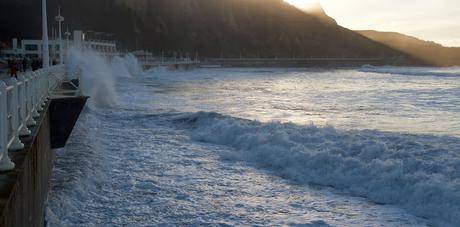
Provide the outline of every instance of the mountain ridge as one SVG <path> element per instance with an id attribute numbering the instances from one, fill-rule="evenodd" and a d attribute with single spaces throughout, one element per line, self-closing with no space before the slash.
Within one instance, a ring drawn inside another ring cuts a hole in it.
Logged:
<path id="1" fill-rule="evenodd" d="M 394 49 L 411 56 L 415 56 L 424 61 L 436 66 L 460 66 L 460 47 L 447 47 L 432 41 L 423 40 L 419 38 L 412 36 L 396 32 L 368 30 L 357 30 L 356 32 L 368 38 L 386 45 Z"/>
<path id="2" fill-rule="evenodd" d="M 204 57 L 317 57 L 380 58 L 385 59 L 385 63 L 399 65 L 427 65 L 425 61 L 360 34 L 340 26 L 321 9 L 317 14 L 307 13 L 280 0 L 182 0 L 178 1 L 166 0 L 78 0 L 48 0 L 49 23 L 53 22 L 59 6 L 65 18 L 64 31 L 67 25 L 72 29 L 91 30 L 112 33 L 116 35 L 124 50 L 146 49 L 157 53 L 198 55 Z M 0 20 L 9 22 L 0 24 L 0 40 L 7 41 L 13 37 L 24 38 L 41 38 L 40 1 L 22 0 L 13 1 L 7 0 L 0 0 Z M 24 14 L 28 15 L 27 19 L 22 18 Z"/>

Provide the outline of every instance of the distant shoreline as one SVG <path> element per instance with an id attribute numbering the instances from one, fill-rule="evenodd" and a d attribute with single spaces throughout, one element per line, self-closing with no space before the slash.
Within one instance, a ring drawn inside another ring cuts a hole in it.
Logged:
<path id="1" fill-rule="evenodd" d="M 314 67 L 323 68 L 354 67 L 360 67 L 364 65 L 371 65 L 380 66 L 387 65 L 383 59 L 377 58 L 209 58 L 202 61 L 201 62 L 200 66 L 208 66 L 209 68 L 218 67 L 266 67 L 271 68 L 275 67 L 284 68 L 310 68 Z"/>

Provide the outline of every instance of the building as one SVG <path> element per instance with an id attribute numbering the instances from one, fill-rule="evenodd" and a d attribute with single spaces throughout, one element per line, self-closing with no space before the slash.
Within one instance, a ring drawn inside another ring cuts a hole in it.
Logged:
<path id="1" fill-rule="evenodd" d="M 113 37 L 115 35 L 107 33 L 77 30 L 73 32 L 73 40 L 67 39 L 62 41 L 62 48 L 59 44 L 59 40 L 56 38 L 49 39 L 49 51 L 51 60 L 58 60 L 61 52 L 61 47 L 64 51 L 64 55 L 70 47 L 74 47 L 84 49 L 90 49 L 98 52 L 104 55 L 110 56 L 118 54 L 117 49 L 117 45 Z M 0 59 L 20 58 L 24 57 L 33 58 L 41 58 L 43 49 L 42 40 L 31 40 L 25 39 L 20 41 L 15 38 L 12 41 L 11 48 L 4 49 L 0 49 Z"/>
<path id="2" fill-rule="evenodd" d="M 109 33 L 98 32 L 88 31 L 85 32 L 81 31 L 74 31 L 73 40 L 73 46 L 80 47 L 83 49 L 90 49 L 98 52 L 104 55 L 110 55 L 117 54 L 117 46 L 114 40 L 114 35 Z"/>

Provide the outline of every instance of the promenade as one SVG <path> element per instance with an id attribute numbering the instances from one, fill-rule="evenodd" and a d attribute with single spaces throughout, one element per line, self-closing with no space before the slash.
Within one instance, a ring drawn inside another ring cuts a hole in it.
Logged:
<path id="1" fill-rule="evenodd" d="M 44 216 L 49 187 L 49 183 L 54 163 L 55 156 L 54 149 L 64 146 L 83 107 L 88 97 L 81 96 L 78 87 L 73 86 L 73 82 L 66 79 L 65 65 L 58 65 L 45 69 L 41 69 L 33 72 L 19 73 L 17 79 L 11 78 L 6 74 L 0 75 L 0 226 L 44 226 Z"/>

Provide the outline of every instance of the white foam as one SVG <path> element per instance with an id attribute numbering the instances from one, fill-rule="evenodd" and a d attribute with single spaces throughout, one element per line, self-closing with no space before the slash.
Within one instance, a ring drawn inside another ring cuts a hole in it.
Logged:
<path id="1" fill-rule="evenodd" d="M 142 68 L 141 68 L 137 58 L 133 55 L 132 54 L 128 54 L 124 56 L 116 56 L 112 58 L 111 63 L 112 70 L 115 76 L 118 77 L 131 77 L 135 75 L 138 75 L 142 73 Z"/>
<path id="2" fill-rule="evenodd" d="M 460 77 L 460 67 L 454 67 L 438 68 L 434 67 L 430 68 L 424 67 L 403 67 L 385 66 L 379 67 L 367 65 L 361 67 L 360 71 L 365 72 L 369 72 L 387 74 L 399 75 L 420 76 L 428 76 L 449 77 Z"/>
<path id="3" fill-rule="evenodd" d="M 408 135 L 367 130 L 361 131 L 339 131 L 332 127 L 300 126 L 292 124 L 270 123 L 262 123 L 229 117 L 214 113 L 200 112 L 175 119 L 180 122 L 186 122 L 192 126 L 192 138 L 203 142 L 229 146 L 235 148 L 236 152 L 224 156 L 253 162 L 274 171 L 281 176 L 298 182 L 329 185 L 356 195 L 366 197 L 377 203 L 394 204 L 404 208 L 421 217 L 429 218 L 430 222 L 440 226 L 453 226 L 460 221 L 460 171 L 460 142 L 459 138 Z"/>
<path id="4" fill-rule="evenodd" d="M 84 94 L 90 96 L 90 106 L 93 106 L 101 108 L 114 107 L 117 103 L 117 94 L 115 86 L 117 78 L 124 77 L 130 77 L 141 72 L 141 69 L 135 57 L 129 54 L 123 57 L 115 57 L 110 60 L 94 51 L 90 50 L 82 50 L 75 48 L 70 48 L 68 54 L 67 67 L 72 71 L 79 69 L 81 72 L 80 81 L 80 85 Z"/>

